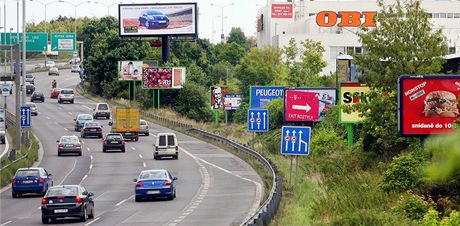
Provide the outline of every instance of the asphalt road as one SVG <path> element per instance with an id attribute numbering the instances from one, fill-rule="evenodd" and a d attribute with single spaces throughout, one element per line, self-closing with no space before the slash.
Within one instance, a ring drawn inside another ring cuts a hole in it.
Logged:
<path id="1" fill-rule="evenodd" d="M 58 86 L 72 88 L 79 82 L 78 74 L 63 69 L 58 77 L 50 77 L 45 73 L 36 73 L 36 89 L 44 92 L 46 97 L 45 103 L 37 103 L 39 114 L 33 117 L 32 126 L 43 146 L 44 156 L 40 165 L 53 175 L 55 185 L 66 184 L 81 184 L 95 194 L 95 218 L 83 223 L 69 219 L 58 221 L 58 224 L 81 225 L 225 225 L 238 225 L 256 209 L 263 194 L 260 177 L 248 164 L 235 156 L 215 146 L 177 132 L 180 147 L 179 160 L 154 160 L 152 150 L 156 132 L 172 131 L 169 129 L 150 123 L 150 136 L 141 137 L 138 142 L 127 142 L 125 153 L 114 152 L 102 153 L 102 140 L 95 138 L 82 139 L 83 156 L 57 156 L 57 141 L 62 135 L 71 134 L 80 135 L 73 130 L 73 120 L 78 113 L 91 113 L 96 103 L 77 94 L 74 104 L 58 104 L 56 99 L 49 99 L 51 81 L 56 78 Z M 177 185 L 177 198 L 172 201 L 158 199 L 153 201 L 134 202 L 134 183 L 132 179 L 136 178 L 141 170 L 165 168 L 178 178 Z M 41 225 L 40 196 L 28 196 L 15 199 L 11 198 L 11 189 L 2 189 L 0 196 L 0 226 L 9 225 Z M 109 130 L 108 120 L 98 120 L 103 124 L 105 133 Z M 10 96 L 8 100 L 10 112 L 14 105 L 14 96 Z"/>

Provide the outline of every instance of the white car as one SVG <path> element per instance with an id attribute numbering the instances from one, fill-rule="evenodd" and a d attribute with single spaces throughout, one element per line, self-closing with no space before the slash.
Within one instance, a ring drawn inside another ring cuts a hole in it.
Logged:
<path id="1" fill-rule="evenodd" d="M 45 67 L 55 67 L 55 62 L 53 61 L 46 61 L 46 63 Z"/>
<path id="2" fill-rule="evenodd" d="M 154 152 L 153 156 L 155 160 L 157 160 L 163 157 L 173 157 L 173 159 L 178 159 L 179 155 L 178 154 L 179 148 L 176 135 L 175 133 L 158 133 L 156 137 L 156 142 L 154 146 Z"/>
<path id="3" fill-rule="evenodd" d="M 63 103 L 67 101 L 73 104 L 74 102 L 74 90 L 72 89 L 61 89 L 58 98 L 58 103 Z"/>
<path id="4" fill-rule="evenodd" d="M 34 85 L 34 79 L 35 79 L 34 75 L 30 74 L 26 74 L 25 77 L 25 82 L 27 82 Z"/>
<path id="5" fill-rule="evenodd" d="M 71 72 L 74 73 L 72 72 L 79 73 L 80 71 L 80 65 L 74 65 L 71 67 Z"/>
<path id="6" fill-rule="evenodd" d="M 145 136 L 149 136 L 149 126 L 147 122 L 147 121 L 141 119 L 139 124 L 140 126 L 139 134 L 144 134 Z"/>
<path id="7" fill-rule="evenodd" d="M 93 117 L 96 118 L 103 117 L 107 119 L 110 119 L 110 115 L 111 113 L 109 105 L 106 103 L 97 103 L 96 108 L 93 109 Z"/>
<path id="8" fill-rule="evenodd" d="M 38 114 L 38 108 L 36 104 L 32 102 L 28 102 L 27 101 L 26 106 L 30 107 L 31 111 L 31 115 L 33 116 L 33 115 L 37 116 Z"/>

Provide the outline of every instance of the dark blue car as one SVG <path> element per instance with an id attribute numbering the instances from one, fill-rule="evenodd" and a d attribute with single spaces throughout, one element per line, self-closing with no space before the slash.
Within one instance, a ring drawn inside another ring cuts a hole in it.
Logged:
<path id="1" fill-rule="evenodd" d="M 45 169 L 41 168 L 19 168 L 12 179 L 12 197 L 15 198 L 19 197 L 23 194 L 28 193 L 36 193 L 44 195 L 47 191 L 49 187 L 53 186 L 52 175 L 48 173 Z"/>
<path id="2" fill-rule="evenodd" d="M 173 200 L 176 196 L 176 191 L 175 182 L 177 179 L 177 177 L 172 177 L 170 173 L 166 170 L 160 169 L 154 170 L 146 170 L 141 172 L 138 178 L 133 180 L 136 182 L 135 189 L 135 201 L 138 202 L 146 198 L 165 197 L 169 199 L 169 200 Z"/>
<path id="3" fill-rule="evenodd" d="M 139 22 L 140 26 L 144 26 L 148 29 L 155 28 L 167 28 L 169 25 L 169 18 L 163 13 L 159 11 L 153 10 L 147 10 L 142 13 L 139 18 Z"/>

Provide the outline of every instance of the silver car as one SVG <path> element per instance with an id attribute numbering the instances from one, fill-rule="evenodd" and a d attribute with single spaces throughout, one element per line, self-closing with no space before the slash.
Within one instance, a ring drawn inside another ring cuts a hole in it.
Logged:
<path id="1" fill-rule="evenodd" d="M 38 114 L 38 108 L 36 104 L 31 102 L 28 102 L 27 101 L 26 106 L 30 107 L 31 111 L 31 115 L 33 116 L 33 115 L 37 116 Z"/>
<path id="2" fill-rule="evenodd" d="M 60 140 L 57 140 L 58 146 L 58 156 L 60 156 L 65 153 L 76 153 L 80 156 L 82 155 L 81 146 L 81 145 L 80 141 L 78 137 L 74 135 L 70 135 L 72 136 L 61 136 Z"/>
<path id="3" fill-rule="evenodd" d="M 144 134 L 145 136 L 149 136 L 149 127 L 147 121 L 141 119 L 140 121 L 140 125 L 139 123 L 140 127 L 139 134 Z"/>
<path id="4" fill-rule="evenodd" d="M 51 67 L 49 70 L 48 75 L 54 75 L 59 76 L 59 71 L 57 67 Z"/>

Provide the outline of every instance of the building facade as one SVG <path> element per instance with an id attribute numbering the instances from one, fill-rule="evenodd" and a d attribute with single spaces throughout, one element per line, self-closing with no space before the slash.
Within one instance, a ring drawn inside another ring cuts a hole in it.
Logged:
<path id="1" fill-rule="evenodd" d="M 305 39 L 310 39 L 321 42 L 325 49 L 323 57 L 328 64 L 322 73 L 327 74 L 336 71 L 336 59 L 339 54 L 351 54 L 355 52 L 362 52 L 361 44 L 357 34 L 359 27 L 342 27 L 337 25 L 329 27 L 320 26 L 316 23 L 319 12 L 329 11 L 336 12 L 344 11 L 367 12 L 377 12 L 381 10 L 375 1 L 352 0 L 344 1 L 301 1 L 297 0 L 292 2 L 279 2 L 269 1 L 267 6 L 263 7 L 258 10 L 258 21 L 257 46 L 260 47 L 271 45 L 282 48 L 288 44 L 290 39 L 294 38 L 298 44 Z M 447 39 L 449 50 L 449 54 L 460 54 L 460 1 L 454 0 L 422 0 L 422 7 L 428 12 L 431 17 L 430 21 L 435 29 L 441 28 Z M 363 24 L 366 19 L 365 15 L 361 14 L 361 20 Z M 386 3 L 394 3 L 394 0 L 387 0 Z"/>

